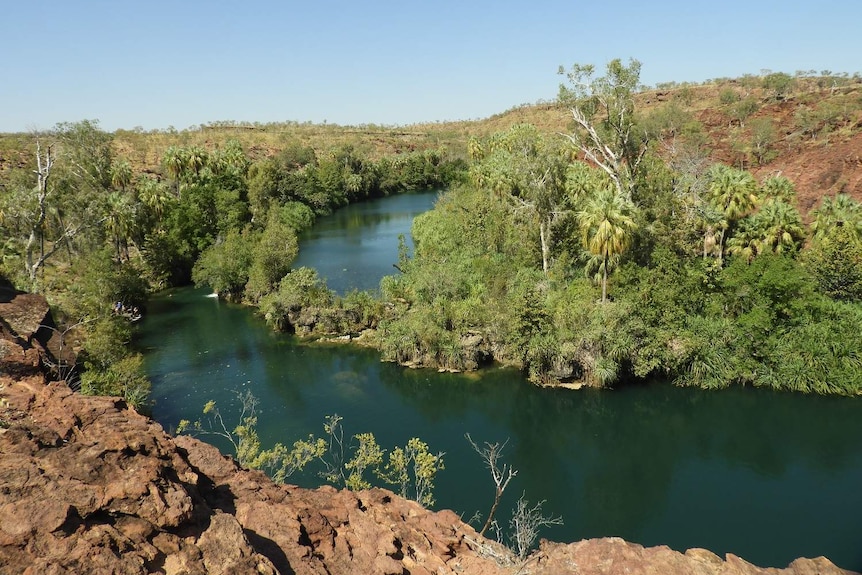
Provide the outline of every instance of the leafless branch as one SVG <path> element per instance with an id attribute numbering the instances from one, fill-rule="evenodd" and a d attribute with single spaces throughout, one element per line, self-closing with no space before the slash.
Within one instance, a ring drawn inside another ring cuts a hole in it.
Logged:
<path id="1" fill-rule="evenodd" d="M 495 499 L 484 525 L 480 531 L 480 535 L 484 535 L 491 524 L 504 492 L 513 477 L 517 475 L 518 471 L 512 468 L 510 464 L 506 463 L 499 465 L 503 450 L 508 443 L 508 439 L 502 443 L 497 442 L 493 443 L 485 442 L 483 447 L 478 446 L 472 439 L 469 433 L 465 436 L 473 448 L 481 457 L 490 471 L 495 487 Z"/>

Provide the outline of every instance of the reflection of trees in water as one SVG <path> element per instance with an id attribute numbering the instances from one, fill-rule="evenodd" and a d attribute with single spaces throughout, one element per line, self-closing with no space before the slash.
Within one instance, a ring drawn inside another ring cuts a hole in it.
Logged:
<path id="1" fill-rule="evenodd" d="M 337 412 L 345 417 L 351 432 L 375 431 L 382 446 L 402 445 L 410 436 L 420 436 L 436 450 L 446 451 L 446 470 L 437 480 L 438 503 L 470 516 L 474 510 L 486 511 L 493 495 L 489 477 L 462 435 L 469 431 L 477 441 L 510 441 L 505 458 L 521 471 L 509 491 L 535 501 L 547 499 L 546 510 L 564 516 L 566 526 L 549 530 L 546 536 L 566 539 L 602 535 L 618 535 L 655 542 L 657 534 L 647 533 L 670 507 L 693 498 L 730 497 L 749 488 L 745 485 L 726 485 L 727 493 L 708 493 L 725 478 L 746 478 L 768 491 L 773 484 L 776 509 L 786 497 L 800 498 L 801 512 L 818 515 L 817 502 L 826 502 L 824 493 L 798 493 L 798 469 L 810 469 L 840 492 L 842 485 L 859 485 L 851 466 L 862 462 L 862 403 L 848 398 L 802 396 L 736 388 L 713 393 L 661 384 L 624 386 L 614 391 L 541 389 L 527 384 L 516 370 L 491 370 L 476 374 L 441 374 L 431 370 L 411 370 L 380 362 L 377 352 L 353 347 L 304 345 L 291 338 L 270 332 L 250 310 L 213 302 L 192 290 L 180 292 L 151 306 L 138 343 L 144 348 L 155 347 L 147 361 L 165 362 L 151 369 L 172 376 L 167 395 L 169 418 L 197 418 L 205 400 L 213 398 L 228 409 L 238 385 L 250 380 L 262 406 L 260 426 L 264 443 L 287 442 L 311 432 L 319 434 L 324 415 Z M 213 383 L 206 374 L 226 363 L 236 364 L 238 374 L 226 383 Z M 690 494 L 674 494 L 681 480 L 695 482 L 683 486 Z M 188 381 L 175 381 L 174 373 L 190 373 Z M 681 535 L 661 533 L 663 543 Z M 683 517 L 678 519 L 680 533 L 686 530 Z M 734 537 L 746 537 L 742 526 Z M 514 504 L 515 495 L 502 506 Z"/>
<path id="2" fill-rule="evenodd" d="M 862 403 L 844 398 L 821 398 L 742 389 L 713 392 L 677 388 L 664 384 L 627 387 L 613 391 L 540 389 L 523 383 L 517 372 L 492 372 L 488 378 L 471 381 L 419 370 L 383 380 L 387 387 L 430 420 L 444 421 L 453 415 L 475 418 L 476 413 L 505 432 L 503 436 L 482 438 L 499 441 L 511 437 L 509 459 L 520 471 L 518 489 L 526 490 L 528 498 L 549 500 L 546 508 L 565 515 L 567 533 L 577 536 L 619 534 L 638 537 L 651 519 L 664 513 L 675 474 L 693 464 L 697 468 L 705 461 L 721 461 L 719 468 L 749 470 L 757 477 L 774 480 L 781 490 L 793 481 L 785 478 L 790 468 L 801 466 L 837 474 L 862 452 L 862 448 L 856 440 L 862 431 Z M 479 438 L 481 432 L 475 427 L 469 431 Z M 789 494 L 776 492 L 777 501 Z"/>
<path id="3" fill-rule="evenodd" d="M 517 398 L 516 391 L 520 384 L 520 377 L 517 372 L 508 370 L 492 370 L 484 377 L 476 377 L 472 374 L 460 374 L 440 373 L 431 369 L 407 369 L 384 363 L 384 367 L 394 368 L 380 370 L 380 381 L 391 391 L 397 394 L 401 399 L 414 408 L 430 421 L 442 421 L 454 417 L 464 417 L 476 413 L 495 421 L 506 422 L 508 418 L 507 413 L 516 407 Z"/>

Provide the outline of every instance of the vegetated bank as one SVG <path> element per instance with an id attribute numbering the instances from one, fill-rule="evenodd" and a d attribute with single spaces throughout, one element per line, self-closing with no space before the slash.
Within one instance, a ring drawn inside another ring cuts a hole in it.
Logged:
<path id="1" fill-rule="evenodd" d="M 62 124 L 38 137 L 3 136 L 3 274 L 20 286 L 47 293 L 60 308 L 59 328 L 83 354 L 69 372 L 82 373 L 85 391 L 117 393 L 143 389 L 139 358 L 128 352 L 129 323 L 109 312 L 116 301 L 143 306 L 148 287 L 196 281 L 210 285 L 223 297 L 257 305 L 275 327 L 315 333 L 355 333 L 377 327 L 373 341 L 388 359 L 449 369 L 469 369 L 491 360 L 519 364 L 538 382 L 573 381 L 596 385 L 663 374 L 682 384 L 717 387 L 738 383 L 829 393 L 855 394 L 859 387 L 859 169 L 841 160 L 861 139 L 859 78 L 827 73 L 768 74 L 690 85 L 638 86 L 640 63 L 614 60 L 600 76 L 589 66 L 574 66 L 557 102 L 517 108 L 484 121 L 407 128 L 213 124 L 185 131 L 105 133 L 92 121 Z M 385 281 L 381 300 L 358 292 L 336 300 L 310 270 L 290 270 L 298 231 L 337 205 L 399 190 L 458 183 L 436 211 L 416 221 L 416 257 L 398 263 L 404 273 Z M 461 179 L 467 156 L 470 177 Z"/>
<path id="2" fill-rule="evenodd" d="M 375 328 L 361 338 L 380 348 L 384 358 L 407 365 L 464 371 L 494 360 L 522 366 L 537 383 L 609 386 L 617 382 L 663 377 L 680 384 L 712 389 L 738 384 L 793 391 L 855 395 L 862 391 L 862 205 L 845 193 L 826 198 L 803 219 L 793 181 L 777 172 L 758 178 L 748 170 L 713 160 L 702 125 L 676 101 L 640 115 L 634 103 L 640 64 L 615 61 L 597 78 L 592 68 L 575 66 L 559 98 L 574 120 L 566 136 L 549 135 L 526 123 L 469 143 L 469 180 L 445 194 L 433 211 L 419 217 L 414 224 L 415 257 L 399 261 L 400 275 L 384 278 L 380 303 L 369 299 L 348 311 L 349 322 L 340 324 L 331 295 L 309 269 L 291 272 L 274 293 L 260 300 L 261 311 L 274 326 L 316 335 Z M 766 166 L 774 157 L 756 146 L 737 150 L 739 164 Z M 784 77 L 769 76 L 761 80 L 767 102 L 787 98 Z M 737 97 L 724 95 L 731 111 Z"/>
<path id="3" fill-rule="evenodd" d="M 296 135 L 279 131 L 280 149 L 246 150 L 237 139 L 185 144 L 208 130 L 165 134 L 108 134 L 94 121 L 60 124 L 47 133 L 3 137 L 4 153 L 0 222 L 3 240 L 1 274 L 18 287 L 46 294 L 56 308 L 59 334 L 78 355 L 57 369 L 68 382 L 88 393 L 123 396 L 137 407 L 146 404 L 149 385 L 143 373 L 141 356 L 130 351 L 131 327 L 127 314 L 115 313 L 117 309 L 144 308 L 149 290 L 191 282 L 192 277 L 209 283 L 222 297 L 254 303 L 273 290 L 289 270 L 297 248 L 296 233 L 311 225 L 316 217 L 347 203 L 418 188 L 445 185 L 463 170 L 463 160 L 427 138 L 403 147 L 398 143 L 406 136 L 381 129 L 372 130 L 386 145 L 362 155 L 350 144 L 358 138 L 347 129 L 335 130 L 333 147 L 312 148 L 300 138 L 312 128 L 296 126 Z"/>

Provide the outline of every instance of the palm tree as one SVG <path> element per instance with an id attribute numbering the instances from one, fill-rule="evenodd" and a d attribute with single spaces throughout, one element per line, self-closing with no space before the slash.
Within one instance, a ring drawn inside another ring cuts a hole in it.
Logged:
<path id="1" fill-rule="evenodd" d="M 115 189 L 119 189 L 121 191 L 125 191 L 128 185 L 130 184 L 132 176 L 132 170 L 129 162 L 124 159 L 122 159 L 115 162 L 111 165 L 111 184 Z"/>
<path id="2" fill-rule="evenodd" d="M 111 191 L 106 198 L 105 215 L 105 230 L 113 236 L 113 240 L 117 254 L 118 261 L 122 262 L 122 255 L 121 246 L 125 247 L 126 258 L 128 261 L 128 252 L 127 241 L 135 221 L 135 207 L 129 196 L 119 191 Z"/>
<path id="3" fill-rule="evenodd" d="M 720 235 L 718 256 L 720 265 L 723 260 L 725 238 L 735 222 L 749 213 L 756 207 L 758 200 L 756 193 L 758 184 L 750 173 L 721 164 L 716 164 L 709 170 L 708 177 L 707 195 L 709 202 L 723 215 L 722 231 Z"/>
<path id="4" fill-rule="evenodd" d="M 812 212 L 815 218 L 810 227 L 815 239 L 821 239 L 829 234 L 832 229 L 838 226 L 844 226 L 850 229 L 857 242 L 862 241 L 862 205 L 845 194 L 837 194 L 834 199 L 827 197 L 823 198 L 820 207 Z"/>
<path id="5" fill-rule="evenodd" d="M 742 220 L 737 231 L 734 234 L 727 242 L 727 252 L 730 254 L 743 257 L 750 263 L 762 250 L 761 239 L 761 234 L 756 221 L 754 217 L 749 217 Z"/>
<path id="6" fill-rule="evenodd" d="M 202 148 L 198 146 L 191 146 L 186 152 L 186 166 L 197 176 L 199 175 L 202 168 L 207 164 L 208 156 L 206 151 Z"/>
<path id="7" fill-rule="evenodd" d="M 728 240 L 728 253 L 744 256 L 749 262 L 757 255 L 766 252 L 777 253 L 782 253 L 796 250 L 800 247 L 805 235 L 801 217 L 797 209 L 781 200 L 769 199 L 756 214 L 743 219 L 733 237 Z"/>
<path id="8" fill-rule="evenodd" d="M 186 165 L 186 153 L 184 149 L 171 146 L 165 151 L 163 158 L 163 163 L 168 173 L 175 183 L 176 187 L 176 196 L 180 197 L 180 180 Z"/>
<path id="9" fill-rule="evenodd" d="M 776 253 L 781 253 L 798 249 L 805 237 L 805 233 L 800 213 L 796 208 L 781 200 L 771 200 L 766 202 L 756 216 L 757 226 L 761 234 L 761 251 L 770 251 Z"/>
<path id="10" fill-rule="evenodd" d="M 138 184 L 139 196 L 140 200 L 151 212 L 155 217 L 157 221 L 161 219 L 164 214 L 165 209 L 170 202 L 175 200 L 163 184 L 156 179 L 144 176 L 140 178 Z"/>
<path id="11" fill-rule="evenodd" d="M 779 174 L 775 174 L 766 178 L 761 185 L 762 196 L 764 200 L 772 199 L 781 200 L 788 204 L 793 205 L 796 200 L 796 190 L 792 181 L 785 177 Z"/>
<path id="12" fill-rule="evenodd" d="M 612 188 L 602 188 L 587 200 L 582 210 L 578 212 L 579 225 L 584 246 L 596 259 L 592 268 L 597 269 L 601 275 L 602 293 L 602 303 L 607 302 L 607 280 L 610 269 L 630 245 L 633 233 L 637 227 L 633 217 L 635 206 Z"/>

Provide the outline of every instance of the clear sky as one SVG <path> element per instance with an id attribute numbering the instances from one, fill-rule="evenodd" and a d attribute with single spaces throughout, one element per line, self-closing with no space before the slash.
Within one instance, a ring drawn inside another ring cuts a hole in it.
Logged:
<path id="1" fill-rule="evenodd" d="M 695 81 L 762 71 L 828 70 L 852 73 L 862 70 L 862 0 L 731 0 L 722 2 L 619 0 L 434 0 L 305 0 L 204 0 L 0 0 L 0 133 L 46 129 L 59 122 L 98 119 L 105 130 L 183 128 L 212 121 L 286 121 L 400 125 L 422 122 L 483 118 L 520 104 L 553 99 L 562 78 L 556 74 L 559 64 L 592 63 L 601 66 L 615 57 L 642 61 L 642 83 L 650 85 L 666 81 Z"/>

